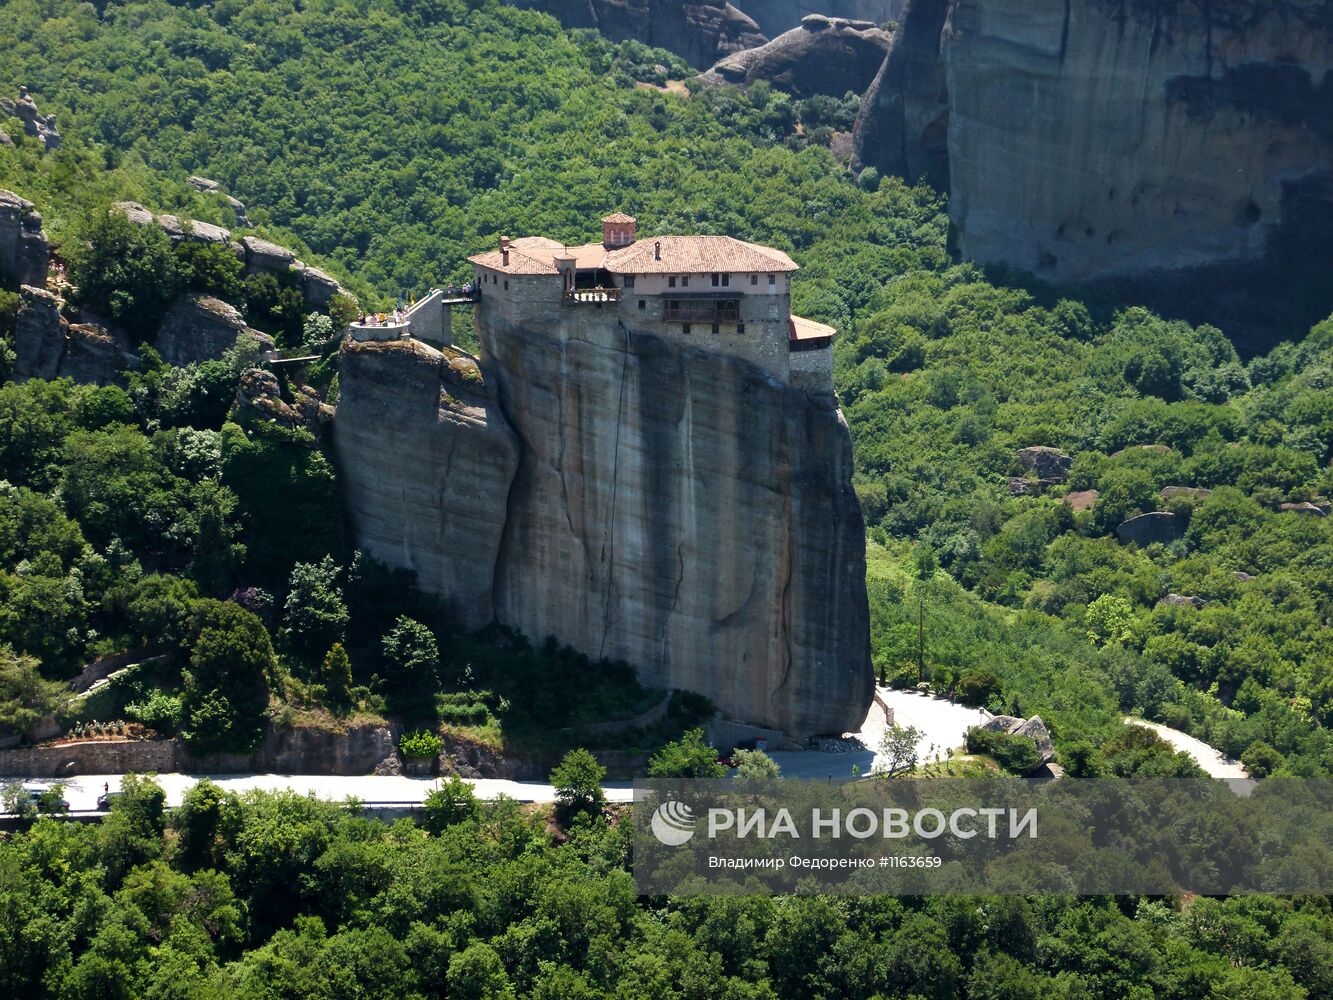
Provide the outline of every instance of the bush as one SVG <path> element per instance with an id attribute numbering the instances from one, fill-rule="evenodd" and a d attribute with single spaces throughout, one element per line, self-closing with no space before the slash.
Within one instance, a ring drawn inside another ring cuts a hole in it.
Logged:
<path id="1" fill-rule="evenodd" d="M 473 818 L 477 814 L 478 805 L 471 785 L 456 775 L 442 782 L 441 787 L 429 793 L 425 800 L 425 824 L 427 831 L 438 836 L 447 827 Z"/>
<path id="2" fill-rule="evenodd" d="M 420 759 L 427 759 L 435 757 L 439 754 L 444 743 L 439 736 L 427 730 L 419 730 L 412 733 L 404 733 L 400 738 L 400 751 L 405 758 Z"/>
<path id="3" fill-rule="evenodd" d="M 484 724 L 489 716 L 489 712 L 485 704 L 477 702 L 463 704 L 437 703 L 437 713 L 443 722 L 463 726 Z"/>
<path id="4" fill-rule="evenodd" d="M 1257 779 L 1265 778 L 1279 769 L 1285 762 L 1283 755 L 1274 747 L 1261 741 L 1255 741 L 1244 752 L 1241 756 L 1241 762 L 1250 776 Z"/>
<path id="5" fill-rule="evenodd" d="M 165 734 L 173 734 L 181 723 L 183 716 L 183 707 L 179 698 L 171 696 L 159 689 L 154 689 L 145 699 L 127 704 L 124 709 L 130 717 Z"/>
<path id="6" fill-rule="evenodd" d="M 601 785 L 606 775 L 606 770 L 588 750 L 578 748 L 567 752 L 562 761 L 550 774 L 550 782 L 556 789 L 557 812 L 563 822 L 567 822 L 575 816 L 582 814 L 593 816 L 599 813 L 606 799 Z"/>
<path id="7" fill-rule="evenodd" d="M 968 753 L 989 755 L 1005 769 L 1016 774 L 1027 774 L 1039 766 L 1041 758 L 1034 742 L 1026 737 L 974 727 L 968 731 L 966 742 Z"/>
<path id="8" fill-rule="evenodd" d="M 996 675 L 988 671 L 970 671 L 962 675 L 958 683 L 958 693 L 963 702 L 970 705 L 985 706 L 995 696 L 1001 693 L 1001 682 Z"/>
<path id="9" fill-rule="evenodd" d="M 102 317 L 124 327 L 140 340 L 151 339 L 180 285 L 177 261 L 170 238 L 154 225 L 137 225 L 118 212 L 107 211 L 93 220 L 82 237 L 66 244 L 66 252 L 70 258 L 72 281 L 77 288 L 80 302 Z"/>

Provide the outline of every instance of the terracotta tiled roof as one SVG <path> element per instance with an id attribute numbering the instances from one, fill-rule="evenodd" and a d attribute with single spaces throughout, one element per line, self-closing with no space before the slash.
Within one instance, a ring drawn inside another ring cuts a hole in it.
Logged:
<path id="1" fill-rule="evenodd" d="M 785 272 L 797 270 L 798 266 L 785 254 L 780 251 L 724 236 L 663 236 L 641 239 L 627 247 L 609 252 L 604 265 L 609 272 L 630 274 L 735 272 Z M 660 260 L 655 249 L 660 243 Z"/>
<path id="2" fill-rule="evenodd" d="M 499 249 L 468 257 L 469 262 L 482 267 L 507 273 L 523 275 L 554 275 L 559 273 L 551 261 L 552 251 L 548 249 L 544 255 L 539 251 L 519 249 L 515 244 L 523 241 L 516 241 L 510 247 L 508 255 L 508 264 L 504 264 L 504 255 Z M 559 253 L 559 243 L 554 252 Z"/>
<path id="3" fill-rule="evenodd" d="M 829 338 L 836 336 L 836 328 L 794 315 L 793 314 L 790 319 L 789 337 L 791 341 L 800 341 Z"/>
<path id="4" fill-rule="evenodd" d="M 602 219 L 601 221 L 607 223 L 634 223 L 638 220 L 622 212 L 617 212 Z"/>
<path id="5" fill-rule="evenodd" d="M 517 274 L 558 274 L 555 260 L 563 256 L 573 256 L 578 269 L 604 268 L 616 274 L 691 274 L 717 272 L 744 273 L 796 271 L 799 267 L 783 252 L 725 236 L 663 236 L 642 239 L 625 247 L 609 251 L 600 243 L 569 247 L 543 237 L 524 237 L 511 241 L 509 266 L 503 265 L 501 252 L 497 250 L 469 257 L 469 262 L 494 270 Z M 660 260 L 656 248 L 660 243 Z"/>

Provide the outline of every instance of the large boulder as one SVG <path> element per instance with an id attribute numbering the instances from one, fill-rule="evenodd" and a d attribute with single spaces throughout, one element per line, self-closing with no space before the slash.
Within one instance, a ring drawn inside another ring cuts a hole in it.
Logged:
<path id="1" fill-rule="evenodd" d="M 1033 771 L 1053 761 L 1055 756 L 1053 742 L 1048 730 L 1040 716 L 1034 716 L 1027 720 L 1007 715 L 997 715 L 983 723 L 980 728 L 987 731 L 1003 733 L 1028 739 L 1034 743 L 1040 759 Z"/>
<path id="2" fill-rule="evenodd" d="M 1123 542 L 1131 542 L 1140 546 L 1145 546 L 1155 543 L 1169 543 L 1180 538 L 1183 532 L 1183 522 L 1176 514 L 1166 511 L 1154 511 L 1132 517 L 1121 523 L 1115 530 L 1116 536 Z"/>
<path id="3" fill-rule="evenodd" d="M 687 0 L 506 0 L 514 6 L 540 10 L 555 16 L 565 28 L 594 28 L 613 41 L 635 40 L 676 53 L 698 68 L 708 67 L 726 54 L 761 45 L 768 40 L 752 18 L 730 3 Z"/>
<path id="4" fill-rule="evenodd" d="M 168 310 L 154 341 L 155 348 L 168 364 L 183 366 L 207 360 L 221 358 L 225 352 L 235 346 L 238 338 L 249 329 L 239 311 L 234 307 L 214 297 L 195 294 L 184 295 Z M 261 350 L 273 350 L 275 345 L 269 335 L 256 331 L 248 331 L 260 341 Z"/>
<path id="5" fill-rule="evenodd" d="M 891 36 L 871 23 L 811 15 L 797 29 L 786 32 L 763 46 L 727 56 L 699 78 L 702 82 L 717 85 L 729 83 L 745 85 L 762 79 L 795 96 L 804 98 L 820 94 L 840 97 L 849 92 L 859 94 L 867 88 L 882 64 L 890 46 Z"/>
<path id="6" fill-rule="evenodd" d="M 1073 458 L 1056 448 L 1045 446 L 1030 446 L 1018 450 L 1016 456 L 1021 466 L 1027 471 L 1034 474 L 1044 484 L 1062 483 L 1067 477 Z"/>

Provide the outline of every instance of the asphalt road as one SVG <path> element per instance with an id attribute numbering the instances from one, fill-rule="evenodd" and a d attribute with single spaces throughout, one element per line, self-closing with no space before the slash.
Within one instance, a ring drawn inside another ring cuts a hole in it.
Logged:
<path id="1" fill-rule="evenodd" d="M 180 805 L 187 790 L 206 776 L 225 789 L 238 792 L 256 788 L 273 791 L 287 789 L 334 801 L 355 798 L 368 803 L 421 803 L 438 784 L 438 778 L 365 775 L 341 776 L 265 774 L 235 775 L 209 775 L 166 773 L 154 776 L 166 791 L 168 807 Z M 950 748 L 960 746 L 967 728 L 985 719 L 978 711 L 914 692 L 881 689 L 881 695 L 893 709 L 896 725 L 917 727 L 923 733 L 917 749 L 922 762 L 947 756 Z M 856 737 L 863 748 L 849 752 L 797 751 L 771 753 L 787 778 L 847 780 L 853 778 L 853 765 L 861 777 L 871 773 L 886 726 L 884 712 L 875 704 Z M 553 802 L 556 790 L 550 784 L 499 779 L 471 779 L 478 798 L 493 799 L 504 796 L 523 802 Z M 65 796 L 73 810 L 93 810 L 103 789 L 119 790 L 121 774 L 91 774 L 74 776 L 65 780 Z M 605 785 L 608 801 L 625 802 L 633 800 L 630 782 L 612 782 Z M 52 780 L 33 780 L 25 784 L 50 785 Z"/>

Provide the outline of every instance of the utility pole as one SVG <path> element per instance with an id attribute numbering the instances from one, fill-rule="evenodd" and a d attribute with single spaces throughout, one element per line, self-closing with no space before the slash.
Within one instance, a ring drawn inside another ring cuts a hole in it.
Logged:
<path id="1" fill-rule="evenodd" d="M 918 645 L 918 677 L 919 683 L 925 681 L 924 666 L 924 622 L 923 600 L 918 597 L 918 609 L 919 613 L 918 624 L 919 628 Z"/>

